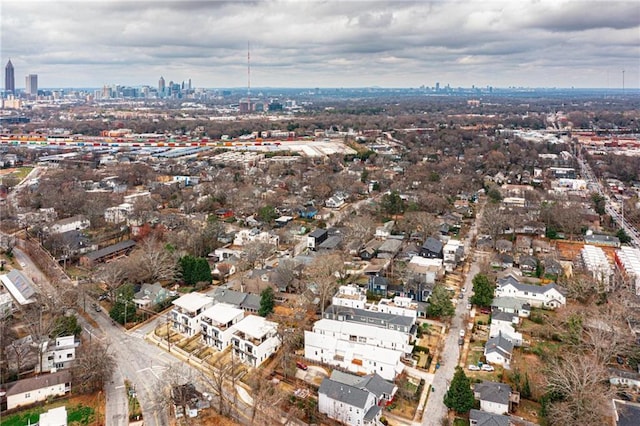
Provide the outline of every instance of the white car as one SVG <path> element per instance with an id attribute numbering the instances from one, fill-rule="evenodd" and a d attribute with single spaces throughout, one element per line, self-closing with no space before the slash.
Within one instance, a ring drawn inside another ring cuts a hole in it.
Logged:
<path id="1" fill-rule="evenodd" d="M 480 371 L 480 367 L 478 367 L 478 366 L 473 364 L 468 366 L 468 370 L 473 371 Z"/>
<path id="2" fill-rule="evenodd" d="M 481 368 L 482 371 L 493 372 L 495 370 L 494 367 L 488 364 L 483 364 Z"/>
<path id="3" fill-rule="evenodd" d="M 464 337 L 465 335 L 465 331 L 464 329 L 460 329 L 459 334 L 460 337 Z"/>

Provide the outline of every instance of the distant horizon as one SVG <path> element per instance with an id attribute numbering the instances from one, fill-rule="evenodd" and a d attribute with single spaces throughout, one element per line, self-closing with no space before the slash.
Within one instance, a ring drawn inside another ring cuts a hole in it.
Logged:
<path id="1" fill-rule="evenodd" d="M 0 29 L 2 68 L 11 58 L 18 84 L 29 74 L 38 74 L 41 87 L 98 87 L 115 84 L 136 88 L 140 81 L 157 88 L 155 77 L 178 82 L 191 79 L 195 88 L 273 87 L 318 87 L 329 88 L 366 87 L 413 88 L 449 84 L 454 87 L 595 88 L 640 89 L 640 2 L 624 0 L 559 1 L 555 0 L 521 1 L 496 0 L 434 1 L 409 1 L 267 0 L 227 2 L 215 0 L 182 1 L 88 0 L 6 0 L 1 2 Z"/>
<path id="2" fill-rule="evenodd" d="M 261 86 L 251 87 L 251 91 L 270 90 L 278 89 L 289 90 L 363 90 L 367 89 L 388 90 L 416 90 L 414 91 L 427 90 L 437 93 L 434 89 L 434 86 L 425 86 L 424 87 L 416 86 L 326 86 Z M 493 91 L 518 90 L 549 90 L 547 91 L 560 90 L 566 91 L 577 90 L 610 91 L 615 92 L 636 92 L 640 93 L 640 88 L 634 87 L 613 87 L 609 88 L 603 87 L 557 87 L 511 86 L 507 87 L 495 86 L 489 86 Z M 100 90 L 106 87 L 110 88 L 115 86 L 131 88 L 142 88 L 147 87 L 156 88 L 158 87 L 148 84 L 136 84 L 128 85 L 115 83 L 101 86 L 62 86 L 38 87 L 38 90 Z M 470 91 L 475 90 L 479 90 L 483 93 L 487 93 L 487 86 L 478 87 L 468 86 L 450 86 L 447 90 L 446 86 L 439 89 L 445 95 L 447 91 L 456 92 L 461 89 Z M 247 87 L 238 86 L 236 87 L 207 87 L 193 86 L 192 90 L 204 89 L 205 90 L 220 90 L 247 91 Z M 23 91 L 27 88 L 17 86 L 16 91 Z M 251 96 L 257 96 L 257 93 L 251 93 Z"/>

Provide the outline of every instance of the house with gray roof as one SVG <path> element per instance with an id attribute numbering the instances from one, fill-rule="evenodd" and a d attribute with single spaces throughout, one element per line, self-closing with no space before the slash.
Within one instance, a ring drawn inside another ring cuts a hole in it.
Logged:
<path id="1" fill-rule="evenodd" d="M 502 365 L 503 367 L 508 369 L 511 361 L 514 345 L 512 342 L 500 333 L 497 335 L 490 338 L 485 345 L 484 354 L 488 363 Z"/>
<path id="2" fill-rule="evenodd" d="M 372 375 L 362 377 L 338 372 L 338 374 L 332 374 L 331 378 L 324 378 L 318 391 L 318 408 L 320 412 L 335 420 L 350 426 L 376 426 L 381 424 L 380 419 L 382 412 L 379 395 L 391 390 L 395 393 L 396 386 Z"/>
<path id="3" fill-rule="evenodd" d="M 508 276 L 498 280 L 495 292 L 495 297 L 512 297 L 523 301 L 534 307 L 542 307 L 552 309 L 566 305 L 566 298 L 555 283 L 551 283 L 542 286 L 540 285 L 526 284 L 519 282 L 514 276 Z"/>
<path id="4" fill-rule="evenodd" d="M 252 313 L 257 313 L 260 307 L 260 296 L 254 294 L 235 291 L 221 287 L 218 287 L 208 294 L 213 298 L 215 303 L 225 303 L 244 310 L 245 312 Z"/>
<path id="5" fill-rule="evenodd" d="M 474 398 L 480 401 L 480 407 L 482 411 L 495 414 L 505 414 L 512 410 L 514 404 L 519 403 L 520 397 L 519 392 L 513 392 L 508 384 L 486 381 L 474 385 Z"/>
<path id="6" fill-rule="evenodd" d="M 510 426 L 515 424 L 511 422 L 511 418 L 508 416 L 500 414 L 495 414 L 475 409 L 471 409 L 469 413 L 470 426 Z"/>
<path id="7" fill-rule="evenodd" d="M 444 244 L 440 241 L 432 237 L 428 237 L 420 249 L 420 256 L 428 258 L 438 258 L 443 259 L 443 250 Z"/>
<path id="8" fill-rule="evenodd" d="M 382 402 L 390 402 L 393 398 L 397 390 L 397 386 L 390 382 L 385 380 L 379 375 L 375 373 L 364 376 L 360 376 L 347 373 L 337 370 L 333 370 L 330 377 L 331 380 L 335 381 L 366 390 L 372 393 L 376 396 L 378 406 L 382 400 Z"/>
<path id="9" fill-rule="evenodd" d="M 530 316 L 531 311 L 531 307 L 528 303 L 516 298 L 512 297 L 497 297 L 492 300 L 491 306 L 492 310 L 502 312 L 515 314 L 521 317 L 526 318 Z"/>

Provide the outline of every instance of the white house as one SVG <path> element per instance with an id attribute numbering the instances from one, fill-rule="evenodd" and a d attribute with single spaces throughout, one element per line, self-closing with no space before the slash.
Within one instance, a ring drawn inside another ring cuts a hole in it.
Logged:
<path id="1" fill-rule="evenodd" d="M 36 426 L 67 426 L 67 412 L 65 406 L 61 406 L 54 408 L 50 409 L 46 412 L 40 414 L 39 420 Z"/>
<path id="2" fill-rule="evenodd" d="M 90 224 L 90 220 L 83 215 L 78 215 L 59 220 L 46 227 L 46 231 L 52 234 L 62 233 L 74 230 L 83 230 L 89 228 Z"/>
<path id="3" fill-rule="evenodd" d="M 231 337 L 234 331 L 234 325 L 244 318 L 244 311 L 231 305 L 224 303 L 219 303 L 202 312 L 201 321 L 202 336 L 204 343 L 221 351 L 230 345 Z"/>
<path id="4" fill-rule="evenodd" d="M 522 300 L 511 297 L 497 297 L 493 299 L 491 304 L 492 310 L 502 312 L 515 314 L 521 317 L 526 318 L 530 316 L 531 310 L 531 306 L 526 302 Z"/>
<path id="5" fill-rule="evenodd" d="M 443 257 L 445 269 L 450 272 L 453 271 L 458 264 L 464 257 L 464 244 L 462 241 L 455 239 L 449 239 L 443 247 Z"/>
<path id="6" fill-rule="evenodd" d="M 406 354 L 411 353 L 412 347 L 409 343 L 409 336 L 403 332 L 352 322 L 321 319 L 315 323 L 312 331 L 305 331 L 305 358 L 340 367 L 357 374 L 370 374 L 375 372 L 387 380 L 394 380 L 397 374 L 401 373 L 404 367 L 401 361 Z"/>
<path id="7" fill-rule="evenodd" d="M 410 318 L 417 318 L 418 314 L 418 304 L 410 297 L 396 296 L 392 299 L 386 298 L 379 299 L 378 303 L 369 307 L 371 310 L 394 315 L 406 316 Z"/>
<path id="8" fill-rule="evenodd" d="M 6 397 L 7 399 L 7 411 L 21 406 L 27 406 L 38 402 L 47 400 L 50 397 L 65 395 L 71 391 L 71 372 L 66 370 L 50 374 L 44 374 L 32 378 L 20 380 L 11 384 L 7 385 Z"/>
<path id="9" fill-rule="evenodd" d="M 520 283 L 517 279 L 512 276 L 508 276 L 502 279 L 499 279 L 495 291 L 495 297 L 512 297 L 526 302 L 533 307 L 555 308 L 566 305 L 566 298 L 559 290 L 555 283 L 552 283 L 542 286 Z"/>
<path id="10" fill-rule="evenodd" d="M 332 304 L 338 306 L 348 307 L 360 309 L 364 309 L 367 301 L 366 294 L 366 290 L 356 285 L 341 285 L 339 288 L 337 293 L 332 297 Z"/>
<path id="11" fill-rule="evenodd" d="M 501 365 L 505 368 L 509 368 L 512 356 L 514 345 L 513 343 L 500 334 L 496 336 L 489 338 L 485 345 L 484 354 L 488 363 L 493 364 Z"/>
<path id="12" fill-rule="evenodd" d="M 41 352 L 42 358 L 41 363 L 36 364 L 36 373 L 41 372 L 46 372 L 68 368 L 71 366 L 76 357 L 76 348 L 79 344 L 75 339 L 75 335 L 65 336 L 57 337 L 54 345 L 49 345 L 49 342 L 42 342 L 43 348 Z"/>
<path id="13" fill-rule="evenodd" d="M 377 227 L 375 233 L 375 237 L 380 239 L 384 239 L 388 238 L 391 234 L 391 230 L 392 231 L 395 224 L 395 221 L 387 221 L 381 226 Z"/>
<path id="14" fill-rule="evenodd" d="M 494 337 L 500 334 L 505 338 L 513 343 L 514 346 L 523 346 L 523 338 L 522 333 L 517 332 L 513 326 L 519 324 L 520 319 L 517 314 L 497 311 L 493 311 L 491 318 L 491 321 L 489 333 L 489 337 Z"/>
<path id="15" fill-rule="evenodd" d="M 480 409 L 486 412 L 496 414 L 506 414 L 510 412 L 511 402 L 519 402 L 519 394 L 513 394 L 510 386 L 506 384 L 502 383 L 491 382 L 485 381 L 474 386 L 474 398 L 480 401 Z"/>
<path id="16" fill-rule="evenodd" d="M 444 276 L 445 270 L 443 263 L 443 259 L 437 258 L 428 258 L 416 255 L 410 259 L 407 269 L 418 277 L 423 282 L 427 284 L 434 284 L 437 279 Z"/>
<path id="17" fill-rule="evenodd" d="M 251 229 L 243 229 L 237 232 L 234 237 L 233 246 L 243 246 L 250 243 L 255 242 L 260 242 L 270 244 L 278 247 L 279 243 L 279 238 L 278 236 L 265 231 L 260 231 L 256 228 Z"/>
<path id="18" fill-rule="evenodd" d="M 379 425 L 383 403 L 391 400 L 397 389 L 395 385 L 386 381 L 378 375 L 374 374 L 362 377 L 349 374 L 334 370 L 330 378 L 324 378 L 318 391 L 318 410 L 327 416 L 344 424 L 354 426 Z"/>
<path id="19" fill-rule="evenodd" d="M 234 325 L 234 330 L 231 339 L 231 343 L 234 355 L 238 356 L 241 361 L 254 367 L 258 367 L 263 362 L 278 350 L 281 342 L 277 332 L 277 323 L 269 321 L 262 317 L 254 315 L 249 315 Z"/>
<path id="20" fill-rule="evenodd" d="M 109 223 L 118 223 L 125 222 L 130 216 L 133 212 L 134 208 L 133 204 L 129 203 L 122 203 L 117 206 L 113 206 L 105 209 L 104 216 L 105 221 Z"/>
<path id="21" fill-rule="evenodd" d="M 201 331 L 200 322 L 201 314 L 208 308 L 213 306 L 214 302 L 212 298 L 200 293 L 195 292 L 184 295 L 172 302 L 174 307 L 171 313 L 172 325 L 175 330 L 189 337 L 193 336 Z"/>

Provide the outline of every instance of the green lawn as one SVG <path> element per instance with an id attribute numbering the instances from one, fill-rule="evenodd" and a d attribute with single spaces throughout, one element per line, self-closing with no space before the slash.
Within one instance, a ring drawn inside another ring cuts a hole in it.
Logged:
<path id="1" fill-rule="evenodd" d="M 66 401 L 62 400 L 52 404 L 49 404 L 43 407 L 37 407 L 1 418 L 0 426 L 25 426 L 29 424 L 33 424 L 39 421 L 40 414 L 54 408 L 64 405 Z M 67 407 L 68 423 L 70 426 L 79 425 L 87 425 L 95 420 L 95 411 L 92 407 L 81 405 L 71 407 Z"/>

